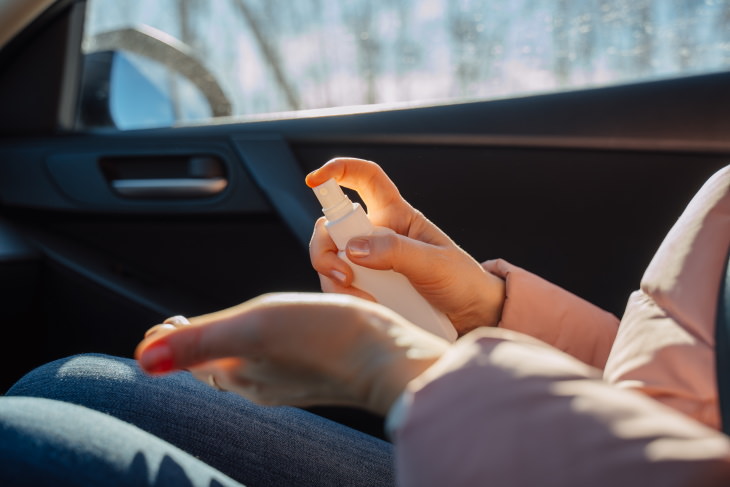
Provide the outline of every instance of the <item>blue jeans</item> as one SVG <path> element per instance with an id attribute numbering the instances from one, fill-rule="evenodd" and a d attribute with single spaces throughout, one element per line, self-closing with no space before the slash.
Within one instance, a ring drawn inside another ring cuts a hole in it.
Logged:
<path id="1" fill-rule="evenodd" d="M 15 384 L 0 400 L 0 483 L 17 478 L 29 485 L 205 485 L 290 486 L 302 485 L 363 486 L 394 485 L 392 444 L 298 408 L 258 406 L 233 393 L 217 391 L 197 381 L 187 371 L 153 379 L 142 372 L 133 360 L 100 355 L 79 355 L 49 363 L 32 371 Z"/>

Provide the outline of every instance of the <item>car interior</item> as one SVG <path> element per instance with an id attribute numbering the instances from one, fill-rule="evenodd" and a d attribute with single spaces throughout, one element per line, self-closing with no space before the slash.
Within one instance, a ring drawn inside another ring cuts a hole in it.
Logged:
<path id="1" fill-rule="evenodd" d="M 73 354 L 95 352 L 129 357 L 147 329 L 174 314 L 193 316 L 221 309 L 271 291 L 320 292 L 319 280 L 309 261 L 308 242 L 321 209 L 303 177 L 335 156 L 352 156 L 377 161 L 398 186 L 403 196 L 479 261 L 500 257 L 541 276 L 621 317 L 626 302 L 663 237 L 703 182 L 730 159 L 730 73 L 721 71 L 599 87 L 488 100 L 328 115 L 241 121 L 231 118 L 215 123 L 123 130 L 108 127 L 84 129 L 77 119 L 85 58 L 80 48 L 85 2 L 80 0 L 9 2 L 0 13 L 14 27 L 0 49 L 0 274 L 5 352 L 0 360 L 0 387 L 3 391 L 32 367 Z M 361 428 L 379 427 L 378 419 L 341 408 L 320 408 L 322 414 L 357 422 Z"/>

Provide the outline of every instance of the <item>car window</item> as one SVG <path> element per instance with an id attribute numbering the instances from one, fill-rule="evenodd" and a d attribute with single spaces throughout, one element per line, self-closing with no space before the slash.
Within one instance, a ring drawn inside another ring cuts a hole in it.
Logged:
<path id="1" fill-rule="evenodd" d="M 216 117 L 233 117 L 237 120 L 307 116 L 323 109 L 351 111 L 481 100 L 726 70 L 730 64 L 730 0 L 378 0 L 88 0 L 83 48 L 87 58 L 80 124 L 85 127 L 108 126 L 124 129 L 204 122 Z M 167 107 L 145 115 L 152 93 Z M 98 112 L 100 105 L 109 112 L 104 116 L 89 117 L 83 110 Z M 139 91 L 148 94 L 138 101 Z"/>

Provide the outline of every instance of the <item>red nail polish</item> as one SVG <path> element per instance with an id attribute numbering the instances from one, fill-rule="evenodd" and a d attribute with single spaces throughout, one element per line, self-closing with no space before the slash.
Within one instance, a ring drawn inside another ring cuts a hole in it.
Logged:
<path id="1" fill-rule="evenodd" d="M 171 371 L 175 369 L 172 351 L 169 345 L 164 341 L 159 341 L 146 348 L 139 358 L 140 366 L 150 374 L 163 374 Z"/>

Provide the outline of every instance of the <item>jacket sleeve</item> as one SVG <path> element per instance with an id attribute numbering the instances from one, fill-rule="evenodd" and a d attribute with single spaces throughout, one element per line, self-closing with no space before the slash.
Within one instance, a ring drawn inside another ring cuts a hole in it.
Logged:
<path id="1" fill-rule="evenodd" d="M 481 264 L 486 270 L 505 280 L 506 288 L 506 297 L 499 327 L 529 335 L 549 344 L 592 366 L 603 369 L 614 340 L 619 322 L 617 317 L 565 290 L 527 271 L 498 258 Z"/>
<path id="2" fill-rule="evenodd" d="M 631 296 L 604 373 L 604 379 L 619 387 L 637 390 L 709 426 L 719 429 L 721 425 L 715 368 L 715 324 L 719 288 L 730 245 L 730 165 L 712 176 L 699 190 L 665 238 L 644 274 L 640 289 Z"/>
<path id="3" fill-rule="evenodd" d="M 601 371 L 526 335 L 499 328 L 477 329 L 459 339 L 436 364 L 410 383 L 400 402 L 400 422 L 391 433 L 395 446 L 398 486 L 457 486 L 492 485 L 560 487 L 585 486 L 627 487 L 652 485 L 701 487 L 730 484 L 730 442 L 727 437 L 639 393 L 614 387 L 601 379 Z"/>

